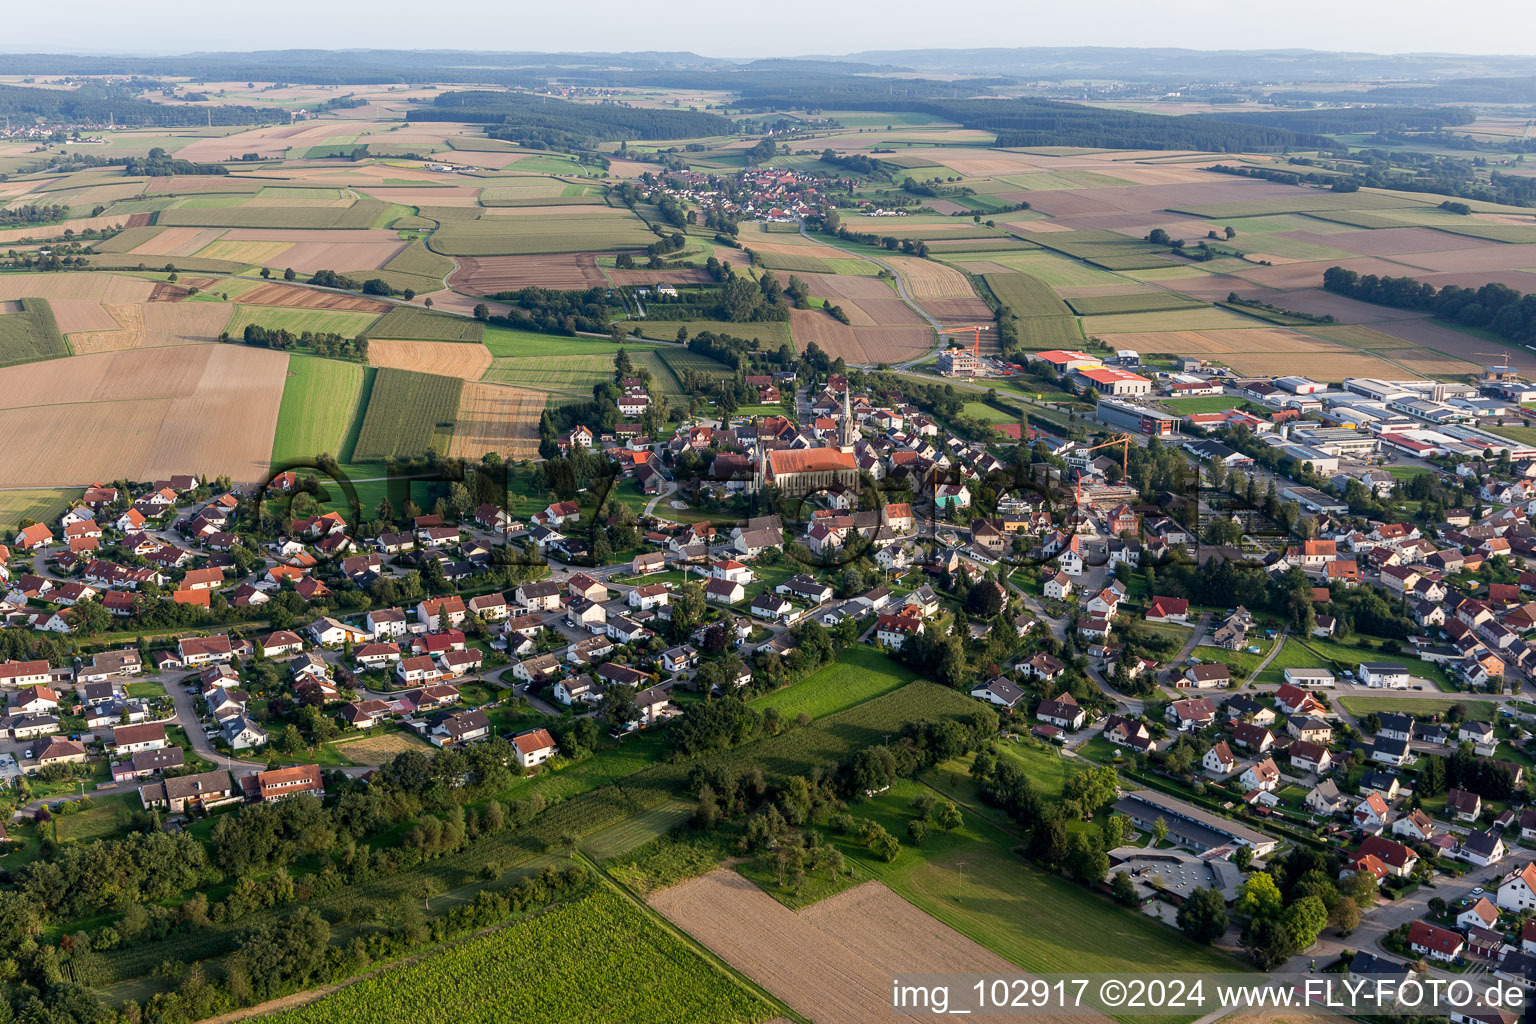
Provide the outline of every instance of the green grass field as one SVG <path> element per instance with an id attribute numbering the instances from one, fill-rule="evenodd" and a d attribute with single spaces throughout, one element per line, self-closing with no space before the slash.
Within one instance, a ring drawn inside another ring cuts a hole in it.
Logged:
<path id="1" fill-rule="evenodd" d="M 776 1006 L 700 953 L 668 925 L 609 886 L 600 884 L 584 895 L 509 926 L 429 953 L 412 962 L 386 969 L 308 1005 L 269 1017 L 272 1024 L 328 1024 L 366 1020 L 379 1024 L 411 1024 L 451 1018 L 469 1024 L 516 1020 L 562 1022 L 666 1020 L 675 1024 L 753 1024 L 777 1016 Z"/>
<path id="2" fill-rule="evenodd" d="M 581 850 L 598 861 L 624 855 L 666 834 L 686 822 L 693 813 L 693 804 L 679 800 L 673 800 L 597 831 L 585 837 L 580 844 Z"/>
<path id="3" fill-rule="evenodd" d="M 376 373 L 371 395 L 352 453 L 353 461 L 372 462 L 391 456 L 404 457 L 419 456 L 430 450 L 445 452 L 457 415 L 463 383 L 460 379 L 381 367 Z"/>
<path id="4" fill-rule="evenodd" d="M 1424 677 L 1443 689 L 1450 689 L 1449 681 L 1443 669 L 1438 665 L 1420 660 L 1405 652 L 1392 654 L 1374 649 L 1374 645 L 1380 641 L 1371 638 L 1372 648 L 1359 647 L 1354 641 L 1343 643 L 1315 638 L 1309 638 L 1304 642 L 1317 654 L 1353 668 L 1365 661 L 1396 663 L 1404 665 L 1411 675 Z"/>
<path id="5" fill-rule="evenodd" d="M 0 302 L 0 367 L 62 357 L 70 354 L 70 350 L 58 327 L 51 308 L 45 299 L 28 298 L 9 302 Z"/>
<path id="6" fill-rule="evenodd" d="M 1016 323 L 1021 347 L 1032 350 L 1075 349 L 1084 343 L 1085 337 L 1076 317 L 1062 316 L 1020 318 Z"/>
<path id="7" fill-rule="evenodd" d="M 28 488 L 16 490 L 0 490 L 0 532 L 15 528 L 20 520 L 29 519 L 51 524 L 67 507 L 70 502 L 80 496 L 81 491 L 73 489 Z"/>
<path id="8" fill-rule="evenodd" d="M 1284 671 L 1288 668 L 1328 668 L 1329 664 L 1327 660 L 1310 650 L 1295 638 L 1288 636 L 1284 645 L 1267 667 L 1251 681 L 1261 683 L 1284 683 Z"/>
<path id="9" fill-rule="evenodd" d="M 1209 412 L 1217 412 L 1236 407 L 1240 402 L 1231 398 L 1223 396 L 1200 396 L 1180 399 L 1160 399 L 1159 404 L 1166 406 L 1172 411 L 1180 415 Z"/>
<path id="10" fill-rule="evenodd" d="M 427 310 L 397 305 L 381 316 L 367 333 L 370 338 L 401 340 L 429 340 L 479 343 L 483 338 L 486 330 L 484 323 L 464 317 L 431 312 Z"/>
<path id="11" fill-rule="evenodd" d="M 759 710 L 774 706 L 786 719 L 792 720 L 802 713 L 818 718 L 844 710 L 859 703 L 895 690 L 916 678 L 915 673 L 872 648 L 850 647 L 839 653 L 838 662 L 822 667 L 797 683 L 765 695 L 752 703 Z"/>
<path id="12" fill-rule="evenodd" d="M 1047 283 L 1036 277 L 1022 273 L 994 273 L 982 274 L 983 281 L 992 294 L 1018 318 L 1072 316 L 1072 310 Z"/>
<path id="13" fill-rule="evenodd" d="M 1338 699 L 1339 704 L 1352 714 L 1362 716 L 1373 713 L 1408 713 L 1416 715 L 1443 714 L 1458 702 L 1451 700 L 1439 700 L 1404 697 L 1370 696 L 1345 696 Z M 1468 700 L 1460 703 L 1465 710 L 1467 719 L 1474 721 L 1493 721 L 1495 704 L 1489 701 Z"/>
<path id="14" fill-rule="evenodd" d="M 295 307 L 237 305 L 226 330 L 232 337 L 239 337 L 247 325 L 254 324 L 271 330 L 284 329 L 296 334 L 306 331 L 318 333 L 334 333 L 350 338 L 366 334 L 369 326 L 380 318 L 374 313 L 310 309 Z"/>
<path id="15" fill-rule="evenodd" d="M 288 369 L 272 451 L 272 463 L 280 464 L 293 459 L 313 458 L 327 452 L 339 459 L 344 457 L 347 439 L 359 411 L 366 378 L 378 372 L 361 364 L 293 353 L 289 358 Z"/>
<path id="16" fill-rule="evenodd" d="M 1161 290 L 1152 292 L 1072 298 L 1066 301 L 1076 313 L 1086 316 L 1198 309 L 1208 307 L 1206 302 L 1176 292 Z"/>

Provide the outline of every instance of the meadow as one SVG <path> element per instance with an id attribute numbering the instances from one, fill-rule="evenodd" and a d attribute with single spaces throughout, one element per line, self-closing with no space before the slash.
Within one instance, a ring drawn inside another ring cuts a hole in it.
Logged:
<path id="1" fill-rule="evenodd" d="M 0 489 L 0 531 L 14 529 L 21 520 L 50 522 L 65 510 L 69 503 L 79 497 L 81 492 L 77 489 L 28 488 L 24 489 Z"/>
<path id="2" fill-rule="evenodd" d="M 365 415 L 353 450 L 353 460 L 361 462 L 375 461 L 390 457 L 415 457 L 434 450 L 445 454 L 456 421 L 463 383 L 459 378 L 432 375 L 385 367 L 378 369 Z"/>
<path id="3" fill-rule="evenodd" d="M 349 338 L 365 335 L 372 324 L 380 318 L 374 313 L 285 307 L 273 307 L 236 304 L 234 314 L 223 330 L 233 337 L 240 337 L 246 326 L 253 324 L 271 330 L 281 329 L 297 334 L 307 331 L 317 333 L 333 333 Z"/>
<path id="4" fill-rule="evenodd" d="M 837 662 L 824 666 L 797 682 L 768 694 L 752 702 L 758 711 L 773 707 L 787 720 L 793 720 L 803 713 L 814 719 L 845 710 L 865 701 L 892 692 L 917 677 L 914 672 L 873 648 L 849 647 L 839 654 Z"/>
<path id="5" fill-rule="evenodd" d="M 361 409 L 366 381 L 378 371 L 360 364 L 300 354 L 291 354 L 272 449 L 272 460 L 275 466 L 294 459 L 311 459 L 323 453 L 343 458 L 349 434 Z"/>
<path id="6" fill-rule="evenodd" d="M 1352 714 L 1358 716 L 1387 713 L 1408 713 L 1416 716 L 1427 715 L 1443 715 L 1459 702 L 1451 700 L 1439 700 L 1404 697 L 1376 696 L 1351 696 L 1338 697 L 1339 704 Z M 1490 701 L 1467 700 L 1459 703 L 1465 711 L 1465 717 L 1472 721 L 1490 721 L 1494 719 L 1495 703 Z"/>

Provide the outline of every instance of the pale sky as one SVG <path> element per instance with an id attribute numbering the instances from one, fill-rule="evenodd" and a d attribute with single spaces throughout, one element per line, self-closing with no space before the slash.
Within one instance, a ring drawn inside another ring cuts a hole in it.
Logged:
<path id="1" fill-rule="evenodd" d="M 910 0 L 784 0 L 769 4 L 723 4 L 715 0 L 529 2 L 525 0 L 354 0 L 348 3 L 284 0 L 210 5 L 204 0 L 159 0 L 147 5 L 114 0 L 67 0 L 62 7 L 43 3 L 7 3 L 0 52 L 151 53 L 298 48 L 362 48 L 590 51 L 689 50 L 709 56 L 750 57 L 940 47 L 1085 45 L 1209 49 L 1299 48 L 1374 52 L 1536 53 L 1536 4 L 1526 0 L 1486 0 L 1471 9 L 1434 0 L 1291 0 L 1280 6 L 1217 0 L 1098 0 L 972 0 L 946 7 Z"/>

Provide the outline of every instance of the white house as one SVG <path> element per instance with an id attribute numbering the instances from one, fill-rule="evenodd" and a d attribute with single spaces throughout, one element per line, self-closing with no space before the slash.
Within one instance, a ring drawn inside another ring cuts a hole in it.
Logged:
<path id="1" fill-rule="evenodd" d="M 553 757 L 557 749 L 557 745 L 548 730 L 540 728 L 521 733 L 513 737 L 513 743 L 519 765 L 525 769 L 541 764 Z"/>
<path id="2" fill-rule="evenodd" d="M 1236 770 L 1237 762 L 1228 745 L 1225 741 L 1220 741 L 1209 749 L 1202 760 L 1202 766 L 1207 772 L 1218 775 L 1228 775 Z"/>

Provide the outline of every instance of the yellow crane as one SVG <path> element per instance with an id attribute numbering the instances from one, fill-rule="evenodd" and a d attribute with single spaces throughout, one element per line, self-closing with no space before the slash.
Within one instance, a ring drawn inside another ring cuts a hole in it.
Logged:
<path id="1" fill-rule="evenodd" d="M 1117 445 L 1122 445 L 1122 481 L 1128 479 L 1128 451 L 1133 439 L 1129 436 L 1123 434 L 1110 440 L 1083 450 L 1080 454 L 1085 456 L 1094 451 Z M 1076 488 L 1076 505 L 1082 505 L 1081 486 L 1081 472 L 1079 472 Z"/>

